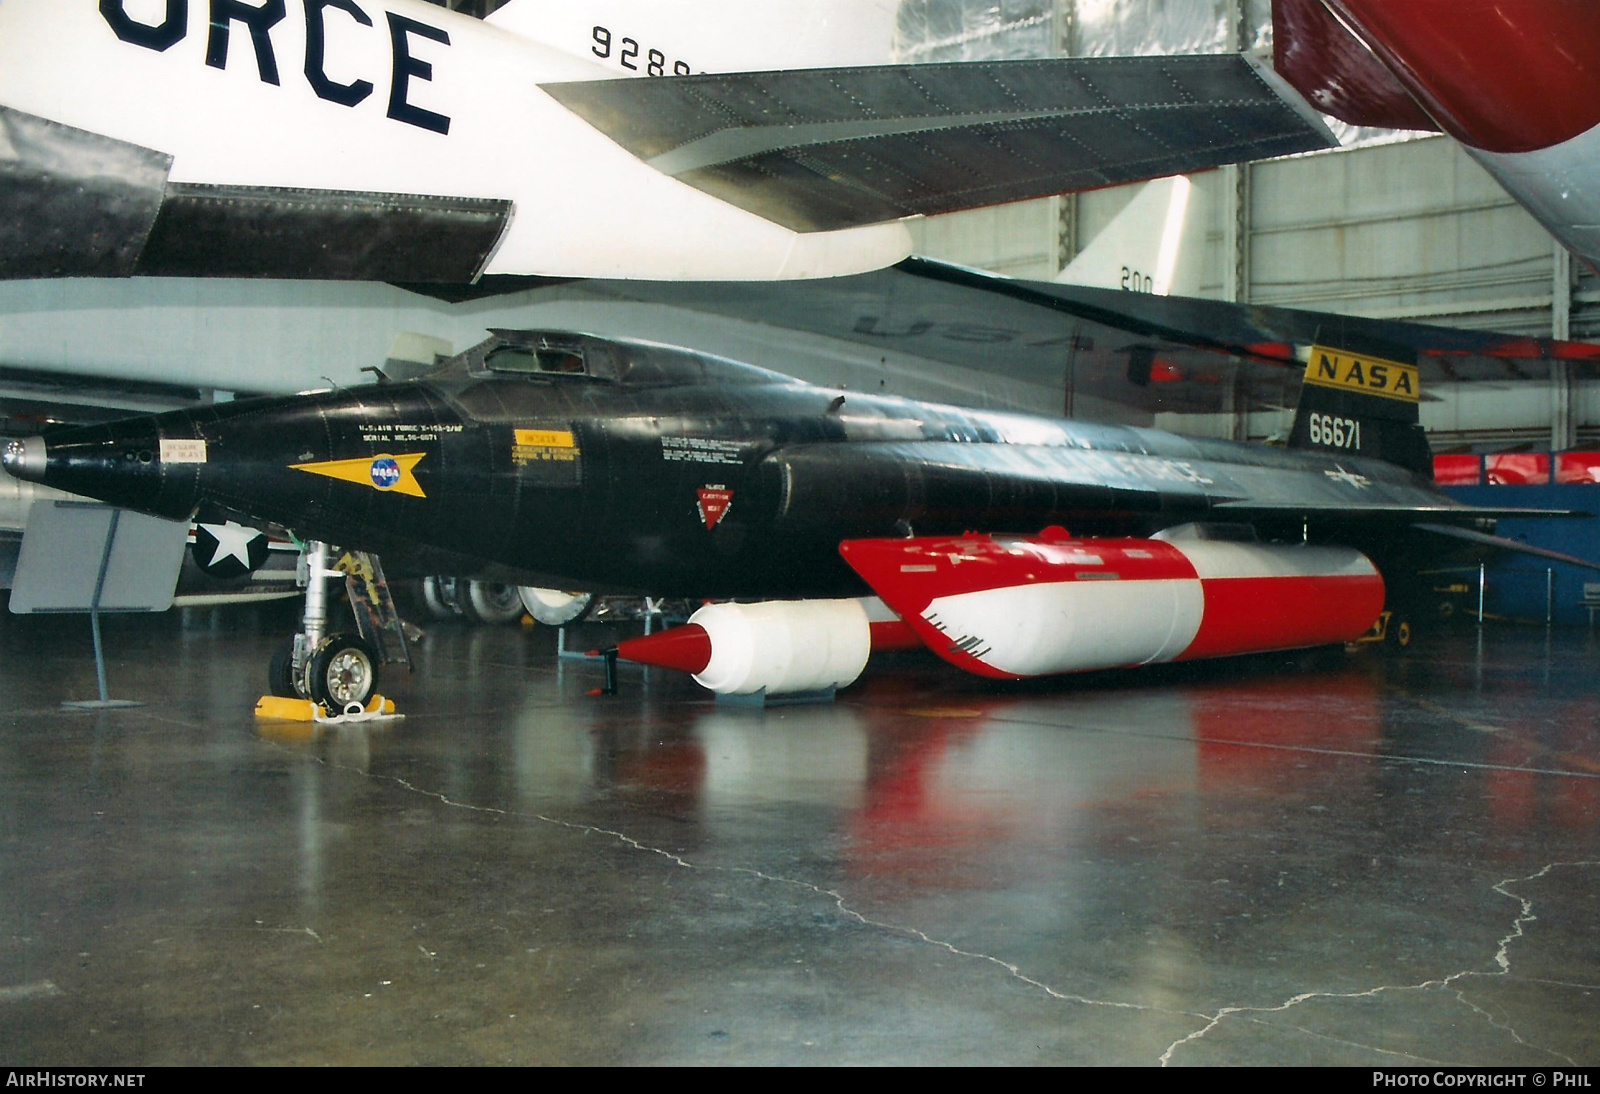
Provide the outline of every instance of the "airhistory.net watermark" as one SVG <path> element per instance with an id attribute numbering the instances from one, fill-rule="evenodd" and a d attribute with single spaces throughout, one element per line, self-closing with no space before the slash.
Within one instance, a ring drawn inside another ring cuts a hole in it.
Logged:
<path id="1" fill-rule="evenodd" d="M 142 1088 L 147 1075 L 143 1072 L 104 1071 L 74 1069 L 6 1069 L 2 1089 L 45 1088 Z"/>

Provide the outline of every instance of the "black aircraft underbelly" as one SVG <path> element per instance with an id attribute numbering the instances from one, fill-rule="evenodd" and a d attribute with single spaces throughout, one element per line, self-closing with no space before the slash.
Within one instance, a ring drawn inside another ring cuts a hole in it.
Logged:
<path id="1" fill-rule="evenodd" d="M 657 368 L 648 354 L 614 376 L 496 374 L 471 355 L 427 379 L 284 398 L 259 399 L 48 433 L 36 462 L 7 459 L 14 471 L 71 491 L 174 518 L 217 509 L 283 525 L 298 534 L 428 565 L 442 559 L 475 559 L 498 574 L 561 587 L 695 597 L 798 597 L 860 594 L 866 589 L 837 553 L 841 540 L 968 531 L 1031 533 L 1052 524 L 1086 535 L 1144 535 L 1191 520 L 1248 523 L 1266 536 L 1346 543 L 1385 558 L 1412 522 L 1469 525 L 1477 514 L 1443 498 L 1426 479 L 1396 466 L 1358 457 L 1186 439 L 1158 431 L 989 413 L 817 388 L 757 369 L 686 354 Z"/>

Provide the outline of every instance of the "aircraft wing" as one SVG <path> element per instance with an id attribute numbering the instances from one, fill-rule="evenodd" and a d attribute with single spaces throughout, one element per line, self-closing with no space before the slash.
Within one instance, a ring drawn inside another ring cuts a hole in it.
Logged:
<path id="1" fill-rule="evenodd" d="M 543 84 L 542 89 L 650 165 L 707 193 L 796 231 L 831 231 L 917 215 L 937 214 L 1336 146 L 1324 124 L 1261 63 L 1245 55 L 1085 58 L 833 68 Z"/>
<path id="2" fill-rule="evenodd" d="M 808 67 L 777 27 L 798 17 L 743 13 L 738 20 L 769 36 L 770 50 L 711 62 L 729 73 L 688 75 L 688 61 L 651 45 L 639 65 L 589 37 L 591 16 L 562 16 L 547 34 L 532 15 L 519 34 L 415 0 L 397 0 L 377 24 L 351 2 L 305 4 L 305 37 L 283 6 L 168 4 L 159 24 L 116 3 L 68 4 L 15 0 L 0 5 L 0 278 L 163 276 L 469 283 L 486 274 L 713 281 L 790 280 L 860 273 L 900 261 L 912 245 L 901 219 L 1332 146 L 1336 141 L 1297 93 L 1257 60 L 1226 55 Z M 674 41 L 737 40 L 734 28 L 698 10 L 670 30 Z M 848 18 L 817 37 L 824 56 L 856 58 L 864 53 L 826 38 L 847 33 Z M 626 68 L 672 78 L 611 79 Z"/>
<path id="3" fill-rule="evenodd" d="M 810 381 L 858 388 L 884 374 L 879 359 L 933 363 L 914 378 L 925 386 L 886 389 L 968 405 L 1060 412 L 1087 419 L 1149 424 L 1156 413 L 1189 414 L 1295 407 L 1307 350 L 1319 335 L 1406 347 L 1418 357 L 1424 401 L 1431 386 L 1446 383 L 1510 384 L 1547 380 L 1554 365 L 1571 366 L 1579 379 L 1600 378 L 1600 346 L 1406 322 L 1342 316 L 1304 310 L 1021 280 L 928 259 L 910 258 L 889 269 L 854 276 L 784 284 L 645 283 L 596 280 L 556 282 L 490 277 L 463 289 L 415 286 L 419 290 L 485 310 L 496 304 L 548 304 L 566 311 L 582 306 L 585 323 L 647 304 L 649 325 L 612 332 L 658 339 L 667 313 L 688 317 L 672 334 L 714 351 L 715 324 L 695 323 L 698 315 L 733 320 L 765 335 L 729 354 L 790 373 L 818 341 L 832 347 L 849 365 L 831 374 L 822 366 L 802 376 Z M 770 358 L 753 358 L 765 342 L 775 347 Z"/>

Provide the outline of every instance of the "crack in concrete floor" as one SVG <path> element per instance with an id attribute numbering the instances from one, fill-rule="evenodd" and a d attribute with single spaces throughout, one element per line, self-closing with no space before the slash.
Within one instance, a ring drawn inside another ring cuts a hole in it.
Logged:
<path id="1" fill-rule="evenodd" d="M 330 769 L 357 774 L 369 780 L 390 782 L 406 791 L 457 809 L 504 817 L 529 819 L 571 831 L 608 837 L 637 851 L 661 857 L 677 867 L 699 872 L 715 872 L 740 875 L 808 892 L 831 901 L 840 913 L 864 926 L 905 936 L 955 956 L 995 965 L 1011 977 L 1057 1000 L 1088 1006 L 1205 1019 L 1205 1014 L 1115 1000 L 1101 1000 L 1063 991 L 1025 973 L 1018 965 L 993 955 L 961 948 L 946 940 L 936 938 L 915 927 L 872 918 L 850 906 L 842 892 L 802 880 L 768 873 L 753 867 L 698 864 L 672 851 L 646 844 L 618 830 L 538 813 L 458 801 L 441 792 L 417 786 L 403 777 L 377 774 L 329 761 L 321 757 L 307 757 Z"/>
<path id="2" fill-rule="evenodd" d="M 1309 1001 L 1372 998 L 1387 992 L 1418 991 L 1452 987 L 1457 981 L 1476 978 L 1499 978 L 1511 975 L 1510 947 L 1517 939 L 1525 937 L 1524 925 L 1537 920 L 1532 899 L 1519 896 L 1509 890 L 1508 886 L 1534 881 L 1561 867 L 1582 868 L 1600 866 L 1600 861 L 1552 862 L 1530 875 L 1504 879 L 1491 886 L 1491 890 L 1519 903 L 1520 909 L 1507 934 L 1501 938 L 1492 960 L 1498 967 L 1497 971 L 1460 970 L 1446 976 L 1408 985 L 1382 985 L 1359 992 L 1308 992 L 1297 995 L 1274 1007 L 1223 1007 L 1210 1017 L 1205 1026 L 1169 1045 L 1160 1058 L 1161 1066 L 1169 1066 L 1175 1052 L 1183 1046 L 1199 1041 L 1230 1017 L 1282 1013 Z M 1563 1053 L 1526 1041 L 1515 1029 L 1466 998 L 1464 990 L 1456 986 L 1452 993 L 1458 1001 L 1482 1017 L 1488 1024 L 1505 1032 L 1521 1045 L 1552 1056 L 1574 1067 L 1576 1062 Z M 1360 1045 L 1374 1051 L 1385 1051 L 1374 1046 Z"/>
<path id="3" fill-rule="evenodd" d="M 1373 998 L 1386 993 L 1451 988 L 1460 980 L 1511 975 L 1510 946 L 1525 935 L 1525 925 L 1537 920 L 1532 899 L 1517 895 L 1508 887 L 1538 880 L 1557 868 L 1584 868 L 1600 866 L 1600 861 L 1552 862 L 1530 875 L 1503 879 L 1492 886 L 1491 890 L 1519 903 L 1519 911 L 1506 935 L 1499 940 L 1493 959 L 1497 971 L 1463 970 L 1410 985 L 1383 985 L 1357 992 L 1304 992 L 1274 1006 L 1226 1006 L 1211 1014 L 1115 1000 L 1097 999 L 1061 990 L 1024 972 L 1017 964 L 988 953 L 964 949 L 913 926 L 875 919 L 851 907 L 841 891 L 749 867 L 698 864 L 675 852 L 647 844 L 619 830 L 538 813 L 457 801 L 445 793 L 418 786 L 403 777 L 372 773 L 316 757 L 308 757 L 327 768 L 356 774 L 366 779 L 387 782 L 448 807 L 497 816 L 529 819 L 571 831 L 603 836 L 642 853 L 658 856 L 676 867 L 696 871 L 736 874 L 800 890 L 831 901 L 840 914 L 864 926 L 903 936 L 956 956 L 997 966 L 1010 977 L 1037 990 L 1052 999 L 1087 1006 L 1191 1018 L 1203 1021 L 1204 1026 L 1169 1044 L 1157 1059 L 1162 1067 L 1170 1065 L 1177 1050 L 1198 1042 L 1229 1019 L 1238 1018 L 1268 1026 L 1259 1016 L 1283 1013 L 1312 1001 Z M 1460 987 L 1451 991 L 1457 1001 L 1524 1046 L 1576 1066 L 1567 1055 L 1526 1041 L 1517 1031 L 1468 999 Z M 1432 1064 L 1442 1061 L 1336 1037 L 1291 1023 L 1288 1028 L 1306 1036 L 1372 1052 Z"/>
<path id="4" fill-rule="evenodd" d="M 1493 960 L 1497 971 L 1462 970 L 1414 984 L 1380 986 L 1356 992 L 1303 992 L 1275 1006 L 1224 1006 L 1212 1014 L 1115 1000 L 1097 999 L 1061 990 L 1023 971 L 1019 965 L 994 955 L 962 948 L 912 926 L 875 919 L 851 907 L 843 893 L 807 881 L 770 874 L 752 867 L 697 864 L 676 853 L 641 842 L 621 831 L 538 813 L 458 801 L 444 793 L 416 785 L 398 776 L 378 774 L 266 741 L 272 748 L 298 759 L 310 759 L 324 767 L 394 784 L 407 792 L 436 801 L 448 807 L 497 816 L 528 819 L 571 831 L 605 836 L 642 853 L 658 856 L 685 870 L 737 874 L 807 892 L 831 901 L 841 914 L 867 927 L 903 936 L 956 956 L 996 966 L 1009 976 L 1055 1000 L 1085 1006 L 1194 1019 L 1205 1025 L 1169 1044 L 1157 1059 L 1161 1067 L 1169 1066 L 1180 1048 L 1199 1042 L 1229 1019 L 1236 1018 L 1279 1029 L 1256 1016 L 1284 1013 L 1311 1001 L 1372 998 L 1387 993 L 1448 988 L 1465 979 L 1510 976 L 1509 946 L 1525 935 L 1524 925 L 1537 920 L 1531 899 L 1520 897 L 1506 887 L 1541 879 L 1554 869 L 1600 867 L 1600 861 L 1554 862 L 1527 876 L 1502 879 L 1490 889 L 1521 905 L 1509 932 L 1500 939 Z M 1459 1002 L 1524 1046 L 1575 1066 L 1575 1061 L 1560 1052 L 1527 1042 L 1516 1030 L 1469 1000 L 1458 986 L 1452 993 Z M 1437 1064 L 1436 1060 L 1336 1037 L 1293 1024 L 1287 1027 L 1306 1036 L 1381 1054 Z M 1221 742 L 1292 751 L 1331 752 L 1338 751 L 1245 742 Z M 1459 762 L 1397 756 L 1400 763 L 1464 766 Z M 308 927 L 284 929 L 324 941 Z M 1540 983 L 1584 989 L 1587 985 L 1567 985 L 1540 979 Z M 1593 777 L 1570 771 L 1550 771 L 1564 776 Z M 1500 769 L 1503 765 L 1469 765 Z"/>

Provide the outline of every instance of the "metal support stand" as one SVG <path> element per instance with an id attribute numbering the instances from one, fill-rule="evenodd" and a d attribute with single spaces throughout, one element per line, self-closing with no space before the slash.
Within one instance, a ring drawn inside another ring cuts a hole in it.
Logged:
<path id="1" fill-rule="evenodd" d="M 136 707 L 144 704 L 131 700 L 113 700 L 109 699 L 100 622 L 100 605 L 117 530 L 122 510 L 112 509 L 91 602 L 90 614 L 99 698 L 95 700 L 81 701 L 64 701 L 61 706 L 74 709 L 106 709 Z"/>
<path id="2" fill-rule="evenodd" d="M 770 695 L 764 690 L 749 694 L 717 694 L 715 701 L 719 707 L 758 709 L 777 706 L 790 706 L 832 703 L 836 698 L 836 687 L 830 686 L 819 690 Z"/>
<path id="3" fill-rule="evenodd" d="M 1478 606 L 1477 615 L 1480 628 L 1484 621 L 1485 611 L 1486 565 L 1480 562 L 1479 569 Z"/>
<path id="4" fill-rule="evenodd" d="M 583 650 L 570 650 L 567 646 L 567 626 L 563 625 L 557 628 L 558 636 L 557 654 L 558 659 L 575 660 L 582 660 L 586 661 L 595 659 L 591 652 Z"/>

